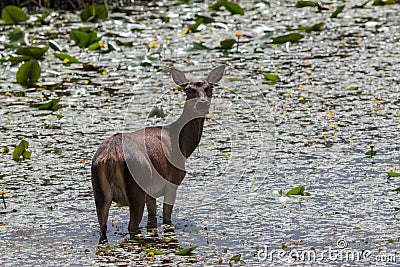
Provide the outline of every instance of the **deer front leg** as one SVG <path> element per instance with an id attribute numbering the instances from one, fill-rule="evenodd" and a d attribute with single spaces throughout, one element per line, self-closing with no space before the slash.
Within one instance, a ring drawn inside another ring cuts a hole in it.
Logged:
<path id="1" fill-rule="evenodd" d="M 163 223 L 166 224 L 172 224 L 171 217 L 172 212 L 173 208 L 173 205 L 167 204 L 168 203 L 163 203 Z"/>
<path id="2" fill-rule="evenodd" d="M 176 198 L 176 193 L 177 187 L 175 186 L 167 186 L 165 191 L 163 207 L 163 223 L 166 224 L 172 224 L 171 220 L 171 216 L 173 208 L 174 203 Z"/>
<path id="3" fill-rule="evenodd" d="M 157 226 L 157 208 L 156 199 L 150 196 L 151 195 L 146 195 L 146 203 L 148 214 L 148 221 L 147 228 L 156 228 Z"/>

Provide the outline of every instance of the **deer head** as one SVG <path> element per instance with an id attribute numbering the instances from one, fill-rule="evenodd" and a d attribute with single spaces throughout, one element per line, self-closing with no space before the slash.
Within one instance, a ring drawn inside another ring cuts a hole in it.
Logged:
<path id="1" fill-rule="evenodd" d="M 199 116 L 203 116 L 207 114 L 211 103 L 212 91 L 212 87 L 216 84 L 222 79 L 226 65 L 222 65 L 214 69 L 213 69 L 205 80 L 188 80 L 183 72 L 174 68 L 170 69 L 171 76 L 176 84 L 183 88 L 186 95 L 186 99 L 185 108 L 189 108 L 195 115 Z"/>

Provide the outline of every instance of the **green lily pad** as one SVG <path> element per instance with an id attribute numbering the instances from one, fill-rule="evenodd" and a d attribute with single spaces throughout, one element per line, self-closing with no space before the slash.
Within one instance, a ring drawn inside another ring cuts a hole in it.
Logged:
<path id="1" fill-rule="evenodd" d="M 66 63 L 70 64 L 75 63 L 79 63 L 79 60 L 76 58 L 67 54 L 61 53 L 54 53 L 54 56 L 64 61 L 66 59 L 69 61 Z"/>
<path id="2" fill-rule="evenodd" d="M 343 11 L 345 6 L 343 4 L 342 6 L 338 6 L 335 11 L 331 14 L 330 18 L 335 18 Z"/>
<path id="3" fill-rule="evenodd" d="M 295 187 L 289 190 L 289 191 L 285 194 L 289 196 L 290 195 L 304 195 L 305 187 L 303 186 L 299 186 Z"/>
<path id="4" fill-rule="evenodd" d="M 227 49 L 232 49 L 233 45 L 236 44 L 236 40 L 234 39 L 227 39 L 220 42 L 220 44 L 221 48 L 224 49 L 229 50 Z"/>
<path id="5" fill-rule="evenodd" d="M 175 252 L 176 255 L 183 256 L 187 256 L 191 255 L 192 251 L 196 249 L 198 247 L 194 246 L 196 247 L 192 247 L 185 249 L 181 250 L 177 252 Z"/>
<path id="6" fill-rule="evenodd" d="M 8 153 L 9 152 L 9 148 L 6 146 L 0 148 L 0 153 Z"/>
<path id="7" fill-rule="evenodd" d="M 207 24 L 211 23 L 215 21 L 215 19 L 207 16 L 199 15 L 196 14 L 195 16 L 196 18 L 195 23 L 190 26 L 189 26 L 188 30 L 190 31 L 194 31 L 202 24 Z"/>
<path id="8" fill-rule="evenodd" d="M 293 43 L 298 41 L 304 37 L 305 36 L 299 33 L 291 33 L 289 34 L 288 34 L 276 37 L 273 37 L 272 40 L 274 44 L 283 44 L 287 42 L 291 42 Z"/>
<path id="9" fill-rule="evenodd" d="M 387 172 L 388 176 L 391 177 L 400 177 L 400 173 L 392 172 Z"/>
<path id="10" fill-rule="evenodd" d="M 41 70 L 39 65 L 36 59 L 31 59 L 23 64 L 19 69 L 17 72 L 16 77 L 18 83 L 23 86 L 28 87 L 33 87 L 40 77 L 41 73 Z"/>
<path id="11" fill-rule="evenodd" d="M 55 98 L 57 99 L 53 99 L 48 102 L 42 104 L 38 107 L 40 111 L 41 110 L 52 110 L 54 111 L 59 109 L 59 105 L 58 104 L 60 100 L 60 98 Z"/>
<path id="12" fill-rule="evenodd" d="M 223 4 L 223 5 L 231 14 L 235 14 L 244 15 L 244 9 L 238 5 L 239 4 L 233 2 L 225 1 Z"/>
<path id="13" fill-rule="evenodd" d="M 371 157 L 376 155 L 377 153 L 377 151 L 371 150 L 368 151 L 364 154 Z"/>
<path id="14" fill-rule="evenodd" d="M 196 50 L 210 50 L 210 48 L 206 46 L 202 43 L 198 42 L 193 42 L 193 48 L 191 49 Z"/>
<path id="15" fill-rule="evenodd" d="M 58 52 L 62 51 L 62 49 L 60 45 L 55 41 L 53 40 L 49 40 L 49 45 L 53 50 Z"/>
<path id="16" fill-rule="evenodd" d="M 10 39 L 10 42 L 18 42 L 23 40 L 25 36 L 25 34 L 22 30 L 18 28 L 14 28 L 13 32 L 9 35 Z"/>
<path id="17" fill-rule="evenodd" d="M 49 48 L 49 46 L 46 46 L 42 47 L 21 47 L 17 49 L 16 53 L 19 55 L 28 56 L 32 58 L 39 59 L 41 59 L 47 51 Z"/>
<path id="18" fill-rule="evenodd" d="M 350 91 L 355 91 L 359 89 L 359 87 L 348 87 L 350 88 L 346 88 L 345 90 Z"/>
<path id="19" fill-rule="evenodd" d="M 7 60 L 9 61 L 14 65 L 20 62 L 26 61 L 30 61 L 28 60 L 33 59 L 29 56 L 19 56 L 17 57 L 11 57 Z"/>
<path id="20" fill-rule="evenodd" d="M 158 250 L 152 249 L 145 249 L 143 250 L 147 253 L 151 253 L 150 252 L 154 253 L 154 255 L 161 255 L 168 254 L 168 252 Z"/>
<path id="21" fill-rule="evenodd" d="M 269 73 L 265 73 L 263 74 L 265 78 L 265 79 L 269 81 L 269 84 L 273 85 L 274 84 L 277 82 L 281 81 L 280 80 L 279 76 L 275 74 Z"/>
<path id="22" fill-rule="evenodd" d="M 108 18 L 108 10 L 106 6 L 104 5 L 89 5 L 83 9 L 81 13 L 81 17 L 82 21 L 98 22 L 100 20 L 104 20 Z"/>
<path id="23" fill-rule="evenodd" d="M 2 11 L 2 20 L 6 22 L 4 23 L 11 24 L 18 24 L 27 20 L 28 20 L 28 17 L 24 11 L 20 8 L 15 6 L 10 5 L 5 7 L 4 7 Z"/>
<path id="24" fill-rule="evenodd" d="M 29 144 L 26 140 L 21 140 L 21 141 L 14 150 L 12 155 L 12 159 L 16 161 L 19 161 L 21 158 L 22 156 L 22 159 L 30 159 L 32 152 L 33 151 L 27 151 L 26 149 L 28 148 Z"/>
<path id="25" fill-rule="evenodd" d="M 296 4 L 296 8 L 310 7 L 314 7 L 318 6 L 317 2 L 311 1 L 298 1 Z"/>
<path id="26" fill-rule="evenodd" d="M 306 26 L 297 28 L 296 30 L 303 30 L 307 32 L 318 31 L 322 31 L 324 27 L 325 23 L 323 21 L 322 23 L 318 23 L 311 26 Z"/>
<path id="27" fill-rule="evenodd" d="M 159 118 L 164 118 L 166 116 L 164 112 L 162 107 L 154 106 L 150 112 L 148 118 L 156 117 Z"/>
<path id="28" fill-rule="evenodd" d="M 99 38 L 97 37 L 97 33 L 93 32 L 86 32 L 82 29 L 73 29 L 69 34 L 71 39 L 75 41 L 78 46 L 82 48 L 86 48 L 90 46 L 90 45 L 99 41 Z"/>

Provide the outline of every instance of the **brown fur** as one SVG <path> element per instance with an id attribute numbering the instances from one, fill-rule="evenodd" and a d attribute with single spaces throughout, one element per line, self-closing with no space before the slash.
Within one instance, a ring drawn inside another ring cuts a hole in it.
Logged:
<path id="1" fill-rule="evenodd" d="M 203 129 L 205 116 L 208 112 L 212 94 L 212 83 L 217 83 L 222 77 L 225 67 L 221 66 L 212 71 L 207 79 L 203 81 L 188 81 L 182 72 L 172 69 L 171 73 L 175 82 L 184 87 L 187 97 L 182 115 L 172 124 L 160 127 L 150 127 L 134 132 L 129 133 L 117 134 L 103 141 L 100 145 L 92 160 L 92 183 L 97 213 L 101 231 L 101 241 L 106 240 L 107 220 L 110 206 L 112 201 L 124 206 L 129 206 L 130 212 L 130 219 L 128 227 L 129 232 L 136 232 L 142 217 L 145 204 L 146 203 L 149 216 L 149 226 L 153 228 L 156 224 L 156 198 L 164 194 L 163 222 L 170 224 L 173 205 L 176 195 L 176 189 L 182 182 L 186 174 L 185 167 L 186 158 L 190 156 L 199 144 Z"/>

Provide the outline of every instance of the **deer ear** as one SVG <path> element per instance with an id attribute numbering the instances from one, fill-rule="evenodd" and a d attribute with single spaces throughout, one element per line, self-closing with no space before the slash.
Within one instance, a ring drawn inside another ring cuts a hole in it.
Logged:
<path id="1" fill-rule="evenodd" d="M 210 83 L 213 84 L 217 84 L 222 78 L 224 73 L 225 67 L 225 65 L 222 65 L 212 70 L 208 76 L 206 80 Z"/>
<path id="2" fill-rule="evenodd" d="M 184 73 L 183 72 L 179 70 L 174 68 L 170 68 L 169 71 L 172 77 L 172 78 L 177 85 L 182 86 L 186 85 L 189 81 L 186 77 Z"/>

